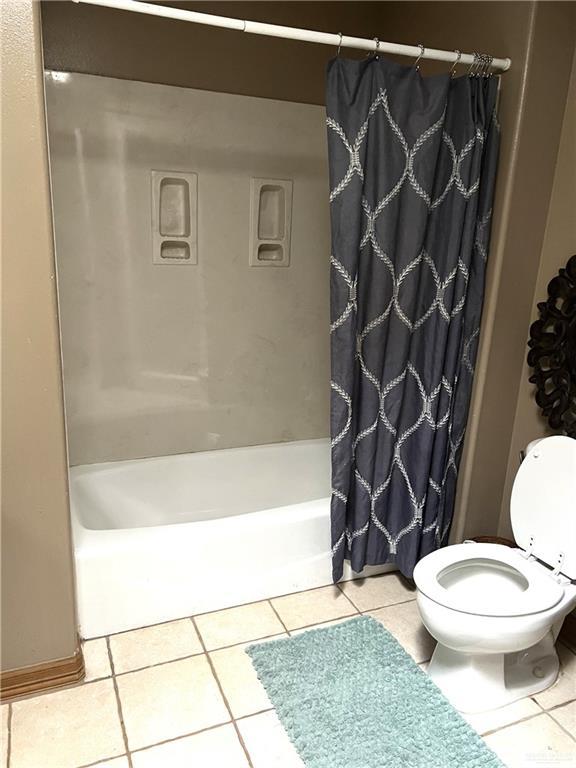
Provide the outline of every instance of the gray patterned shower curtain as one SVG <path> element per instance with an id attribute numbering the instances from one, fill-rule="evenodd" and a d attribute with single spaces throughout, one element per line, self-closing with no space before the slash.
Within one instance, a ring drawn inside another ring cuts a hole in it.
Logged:
<path id="1" fill-rule="evenodd" d="M 452 518 L 458 469 L 468 413 L 481 316 L 500 130 L 495 115 L 497 78 L 435 76 L 423 78 L 417 70 L 377 58 L 358 61 L 336 58 L 328 65 L 327 106 L 332 245 L 331 268 L 331 379 L 332 490 L 331 515 L 334 581 L 341 577 L 345 558 L 357 573 L 365 566 L 394 562 L 408 578 L 419 559 L 446 543 Z"/>

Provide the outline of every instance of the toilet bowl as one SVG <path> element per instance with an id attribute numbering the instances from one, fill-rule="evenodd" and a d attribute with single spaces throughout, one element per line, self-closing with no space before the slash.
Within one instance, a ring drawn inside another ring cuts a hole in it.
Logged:
<path id="1" fill-rule="evenodd" d="M 449 546 L 427 555 L 416 566 L 413 577 L 417 587 L 417 603 L 425 626 L 437 642 L 428 670 L 430 676 L 459 711 L 470 713 L 498 708 L 518 699 L 538 693 L 553 684 L 558 674 L 558 658 L 554 646 L 564 618 L 576 603 L 576 439 L 555 435 L 531 445 L 515 479 L 511 500 L 511 524 L 519 547 L 515 549 L 500 545 L 470 542 Z"/>

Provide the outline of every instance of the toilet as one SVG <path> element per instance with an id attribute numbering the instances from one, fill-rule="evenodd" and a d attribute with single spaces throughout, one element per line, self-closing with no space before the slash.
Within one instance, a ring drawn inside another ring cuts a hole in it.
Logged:
<path id="1" fill-rule="evenodd" d="M 472 713 L 494 709 L 544 690 L 556 681 L 559 666 L 555 642 L 565 617 L 576 605 L 576 440 L 563 436 L 552 436 L 530 444 L 515 478 L 510 505 L 511 524 L 518 548 L 486 543 L 467 542 L 442 548 L 424 557 L 416 566 L 413 577 L 417 587 L 417 602 L 424 625 L 437 642 L 428 670 L 429 675 L 459 712 Z"/>

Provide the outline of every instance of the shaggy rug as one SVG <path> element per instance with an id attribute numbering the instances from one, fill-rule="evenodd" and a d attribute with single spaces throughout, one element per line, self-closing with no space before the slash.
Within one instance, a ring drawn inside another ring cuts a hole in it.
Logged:
<path id="1" fill-rule="evenodd" d="M 377 621 L 369 617 L 361 617 L 329 627 L 316 629 L 289 638 L 252 645 L 246 650 L 287 733 L 307 768 L 503 768 L 503 764 L 387 630 Z"/>

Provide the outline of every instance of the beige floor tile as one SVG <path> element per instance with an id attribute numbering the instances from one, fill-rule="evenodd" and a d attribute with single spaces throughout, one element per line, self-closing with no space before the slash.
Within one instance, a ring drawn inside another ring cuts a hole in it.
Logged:
<path id="1" fill-rule="evenodd" d="M 358 616 L 355 614 L 352 616 L 347 616 L 342 618 L 324 622 L 301 628 L 291 631 L 291 636 L 296 636 L 311 630 L 324 628 L 337 625 L 351 620 Z"/>
<path id="2" fill-rule="evenodd" d="M 560 661 L 560 672 L 557 680 L 555 684 L 546 690 L 534 697 L 539 704 L 546 709 L 568 702 L 576 697 L 576 655 L 561 643 L 558 643 L 556 647 Z"/>
<path id="3" fill-rule="evenodd" d="M 360 611 L 365 611 L 416 599 L 416 590 L 409 587 L 408 582 L 395 572 L 365 579 L 360 579 L 341 583 L 340 587 L 349 598 Z"/>
<path id="4" fill-rule="evenodd" d="M 82 646 L 86 672 L 85 682 L 108 677 L 112 675 L 110 664 L 106 640 L 102 638 L 93 640 L 85 641 Z"/>
<path id="5" fill-rule="evenodd" d="M 435 641 L 429 634 L 422 623 L 416 603 L 413 601 L 368 612 L 368 614 L 380 621 L 414 659 L 418 663 L 429 659 L 435 646 Z"/>
<path id="6" fill-rule="evenodd" d="M 242 643 L 272 635 L 284 633 L 284 628 L 267 601 L 236 607 L 195 617 L 196 624 L 208 651 L 239 643 Z"/>
<path id="7" fill-rule="evenodd" d="M 567 731 L 576 738 L 576 701 L 575 701 L 555 709 L 554 709 L 549 712 L 550 716 L 554 719 Z"/>
<path id="8" fill-rule="evenodd" d="M 244 649 L 250 644 L 245 644 L 218 650 L 210 653 L 210 657 L 223 690 L 234 717 L 242 717 L 266 710 L 272 707 L 264 688 L 258 679 L 250 658 Z M 286 633 L 280 637 L 287 637 Z"/>
<path id="9" fill-rule="evenodd" d="M 9 705 L 4 705 L 0 707 L 1 713 L 0 747 L 0 761 L 1 768 L 7 768 L 8 760 L 8 731 L 9 709 Z"/>
<path id="10" fill-rule="evenodd" d="M 93 768 L 129 768 L 129 764 L 127 756 L 122 756 L 122 757 L 97 763 Z"/>
<path id="11" fill-rule="evenodd" d="M 192 621 L 185 619 L 139 629 L 110 636 L 110 645 L 115 673 L 118 674 L 181 658 L 195 654 L 202 653 L 203 649 Z"/>
<path id="12" fill-rule="evenodd" d="M 485 737 L 485 742 L 498 755 L 508 768 L 576 768 L 576 742 L 562 730 L 556 722 L 545 713 L 537 717 L 505 728 Z"/>
<path id="13" fill-rule="evenodd" d="M 335 586 L 320 587 L 321 588 L 273 599 L 272 604 L 288 630 L 295 629 L 355 614 L 356 610 L 343 593 Z"/>
<path id="14" fill-rule="evenodd" d="M 240 732 L 250 756 L 254 768 L 305 768 L 303 763 L 283 728 L 275 712 L 271 711 L 236 721 Z"/>
<path id="15" fill-rule="evenodd" d="M 130 750 L 137 749 L 229 721 L 230 717 L 205 655 L 201 655 L 121 675 L 117 679 L 124 721 Z"/>
<path id="16" fill-rule="evenodd" d="M 229 724 L 219 727 L 191 736 L 183 738 L 141 751 L 132 753 L 132 760 L 134 768 L 248 768 L 248 762 L 233 725 Z"/>
<path id="17" fill-rule="evenodd" d="M 121 755 L 125 752 L 112 679 L 99 681 L 12 703 L 11 750 L 10 768 L 70 768 Z"/>
<path id="18" fill-rule="evenodd" d="M 531 698 L 525 698 L 509 705 L 493 710 L 487 712 L 463 715 L 473 728 L 481 735 L 486 733 L 506 726 L 532 716 L 540 714 L 542 710 Z"/>

